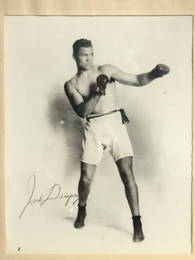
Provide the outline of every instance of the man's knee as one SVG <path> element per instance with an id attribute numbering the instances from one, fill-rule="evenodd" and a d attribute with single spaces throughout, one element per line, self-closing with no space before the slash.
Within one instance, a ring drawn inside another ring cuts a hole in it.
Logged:
<path id="1" fill-rule="evenodd" d="M 132 187 L 137 186 L 135 180 L 135 179 L 132 173 L 128 170 L 126 171 L 125 171 L 121 174 L 121 178 L 125 186 L 130 187 Z"/>
<path id="2" fill-rule="evenodd" d="M 90 176 L 84 175 L 81 177 L 81 181 L 84 185 L 88 185 L 89 187 L 90 183 L 91 185 L 92 179 Z"/>
<path id="3" fill-rule="evenodd" d="M 122 180 L 125 186 L 133 186 L 131 185 L 135 186 L 136 185 L 133 172 L 133 157 L 127 157 L 122 159 L 121 159 L 118 161 L 117 162 L 118 169 Z"/>
<path id="4" fill-rule="evenodd" d="M 83 184 L 88 185 L 90 185 L 92 181 L 95 170 L 95 166 L 83 163 L 81 163 L 81 176 L 80 180 Z"/>
<path id="5" fill-rule="evenodd" d="M 131 156 L 127 157 L 126 157 L 118 160 L 116 163 L 119 170 L 121 172 L 127 173 L 132 172 L 133 166 L 133 157 Z"/>

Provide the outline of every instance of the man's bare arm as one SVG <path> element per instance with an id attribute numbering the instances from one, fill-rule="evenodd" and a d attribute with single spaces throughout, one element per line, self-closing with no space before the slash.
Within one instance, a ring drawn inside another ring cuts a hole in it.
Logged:
<path id="1" fill-rule="evenodd" d="M 77 114 L 78 116 L 82 118 L 86 118 L 88 115 L 92 113 L 95 107 L 101 96 L 95 93 L 85 100 L 83 98 L 79 92 L 69 83 L 66 82 L 64 86 L 64 89 L 67 96 L 74 110 Z"/>
<path id="2" fill-rule="evenodd" d="M 103 66 L 102 67 L 103 71 L 116 80 L 120 83 L 125 85 L 138 86 L 143 86 L 148 84 L 153 80 L 156 78 L 161 77 L 169 72 L 169 67 L 165 65 L 161 64 L 158 64 L 152 71 L 145 73 L 135 75 L 133 74 L 124 72 L 112 65 L 108 64 Z"/>

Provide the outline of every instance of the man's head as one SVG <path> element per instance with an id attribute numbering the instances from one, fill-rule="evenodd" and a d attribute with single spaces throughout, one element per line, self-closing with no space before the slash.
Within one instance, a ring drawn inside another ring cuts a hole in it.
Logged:
<path id="1" fill-rule="evenodd" d="M 84 39 L 80 39 L 76 41 L 75 41 L 73 45 L 73 56 L 77 64 L 78 68 L 80 68 L 84 70 L 87 70 L 92 66 L 93 62 L 93 48 L 92 43 L 90 40 Z"/>

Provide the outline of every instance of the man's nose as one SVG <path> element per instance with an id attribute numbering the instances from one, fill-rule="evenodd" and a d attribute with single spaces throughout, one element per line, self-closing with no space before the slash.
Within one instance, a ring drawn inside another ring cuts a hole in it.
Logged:
<path id="1" fill-rule="evenodd" d="M 90 61 L 92 60 L 92 57 L 91 56 L 87 56 L 87 59 L 85 60 Z"/>

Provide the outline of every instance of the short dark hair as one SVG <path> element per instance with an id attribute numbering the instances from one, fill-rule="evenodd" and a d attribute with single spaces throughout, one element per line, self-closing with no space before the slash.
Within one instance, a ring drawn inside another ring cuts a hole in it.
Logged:
<path id="1" fill-rule="evenodd" d="M 78 39 L 80 40 L 76 40 L 73 45 L 72 48 L 73 46 L 73 54 L 76 55 L 78 54 L 78 51 L 80 47 L 93 47 L 92 42 L 90 40 L 84 39 Z"/>

